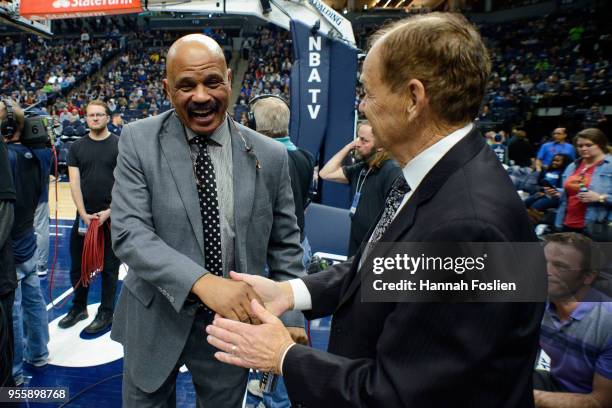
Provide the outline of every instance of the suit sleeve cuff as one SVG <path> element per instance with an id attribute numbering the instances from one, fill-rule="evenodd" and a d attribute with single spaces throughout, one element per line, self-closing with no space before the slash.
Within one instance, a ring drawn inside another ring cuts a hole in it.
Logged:
<path id="1" fill-rule="evenodd" d="M 284 360 L 288 352 L 291 348 L 297 344 L 298 343 L 291 343 L 293 344 L 289 345 L 283 353 L 280 360 L 280 365 L 279 367 L 280 375 L 283 375 L 283 368 Z"/>
<path id="2" fill-rule="evenodd" d="M 293 310 L 300 310 L 300 311 L 312 309 L 312 302 L 311 295 L 308 289 L 303 280 L 299 279 L 293 279 L 288 281 L 291 286 L 293 294 L 294 300 L 294 305 Z"/>

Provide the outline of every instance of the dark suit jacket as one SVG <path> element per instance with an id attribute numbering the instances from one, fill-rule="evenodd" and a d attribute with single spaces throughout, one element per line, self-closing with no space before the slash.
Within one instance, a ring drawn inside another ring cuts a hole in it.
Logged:
<path id="1" fill-rule="evenodd" d="M 325 272 L 302 278 L 311 293 L 313 309 L 305 315 L 311 319 L 333 314 L 328 353 L 298 345 L 289 350 L 283 364 L 284 379 L 292 402 L 310 407 L 428 407 L 473 407 L 478 408 L 533 407 L 531 375 L 535 360 L 543 304 L 523 303 L 361 303 L 357 267 L 361 254 L 360 250 L 353 260 L 336 266 Z M 536 239 L 526 215 L 525 209 L 505 171 L 478 131 L 474 130 L 450 150 L 429 173 L 382 237 L 382 242 L 524 242 Z"/>

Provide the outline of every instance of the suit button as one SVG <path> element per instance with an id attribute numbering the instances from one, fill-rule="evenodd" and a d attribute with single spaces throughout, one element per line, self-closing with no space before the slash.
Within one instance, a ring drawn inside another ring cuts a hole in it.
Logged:
<path id="1" fill-rule="evenodd" d="M 342 334 L 342 328 L 338 326 L 336 328 L 335 326 L 334 332 L 337 334 Z"/>

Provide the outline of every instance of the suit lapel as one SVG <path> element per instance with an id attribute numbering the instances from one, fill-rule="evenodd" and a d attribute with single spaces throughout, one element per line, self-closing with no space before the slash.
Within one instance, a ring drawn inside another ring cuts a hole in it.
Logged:
<path id="1" fill-rule="evenodd" d="M 481 150 L 485 143 L 479 131 L 475 128 L 458 143 L 433 167 L 420 184 L 408 201 L 400 211 L 381 238 L 380 242 L 401 242 L 406 233 L 414 224 L 418 208 L 428 202 L 440 189 L 452 174 L 468 162 Z M 353 261 L 351 282 L 341 299 L 338 308 L 351 297 L 360 285 L 361 279 L 357 270 L 366 242 L 363 242 Z M 366 235 L 366 240 L 370 237 L 382 213 L 382 210 Z"/>
<path id="2" fill-rule="evenodd" d="M 246 252 L 246 234 L 253 208 L 255 192 L 256 164 L 256 160 L 253 151 L 247 153 L 245 144 L 251 146 L 244 131 L 240 129 L 232 119 L 228 119 L 231 138 L 232 152 L 233 180 L 235 231 L 236 258 L 240 268 L 240 272 L 247 273 Z"/>
<path id="3" fill-rule="evenodd" d="M 199 247 L 204 256 L 204 242 L 202 221 L 196 184 L 189 147 L 183 126 L 175 114 L 171 114 L 165 122 L 159 137 L 162 151 L 167 161 L 171 173 L 186 211 Z"/>

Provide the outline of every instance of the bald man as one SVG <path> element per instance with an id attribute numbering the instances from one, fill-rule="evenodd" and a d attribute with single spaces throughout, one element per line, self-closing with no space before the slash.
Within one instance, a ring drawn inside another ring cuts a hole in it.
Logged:
<path id="1" fill-rule="evenodd" d="M 231 91 L 231 75 L 219 45 L 209 37 L 197 34 L 182 37 L 173 44 L 168 53 L 164 87 L 175 108 L 160 115 L 128 124 L 122 129 L 112 202 L 112 229 L 113 247 L 117 256 L 130 267 L 116 308 L 111 337 L 124 345 L 123 403 L 125 407 L 163 407 L 175 405 L 175 383 L 179 368 L 185 364 L 191 372 L 197 396 L 197 407 L 240 407 L 246 386 L 247 370 L 221 364 L 213 358 L 214 349 L 206 342 L 204 327 L 211 322 L 215 313 L 234 320 L 255 322 L 249 301 L 258 297 L 248 285 L 227 278 L 230 270 L 267 276 L 274 280 L 287 280 L 303 275 L 302 254 L 289 177 L 287 153 L 282 145 L 234 122 L 226 113 Z M 285 325 L 297 336 L 303 336 L 303 316 L 291 311 L 283 316 Z"/>

